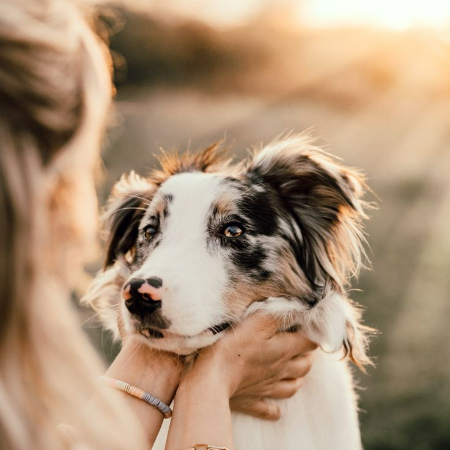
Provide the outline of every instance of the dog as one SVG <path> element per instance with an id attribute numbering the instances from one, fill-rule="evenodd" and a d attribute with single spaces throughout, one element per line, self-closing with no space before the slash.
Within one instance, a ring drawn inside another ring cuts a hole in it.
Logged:
<path id="1" fill-rule="evenodd" d="M 350 370 L 344 356 L 363 368 L 371 362 L 367 354 L 369 328 L 362 324 L 360 310 L 347 296 L 349 280 L 358 273 L 365 255 L 363 224 L 369 204 L 362 199 L 367 188 L 364 178 L 358 171 L 344 167 L 332 157 L 313 145 L 308 136 L 292 136 L 272 142 L 246 161 L 234 165 L 216 143 L 200 153 L 163 154 L 161 168 L 145 179 L 132 172 L 115 185 L 105 213 L 107 248 L 104 268 L 94 280 L 85 300 L 99 312 L 105 324 L 118 336 L 121 326 L 127 335 L 135 335 L 151 347 L 183 355 L 188 355 L 217 341 L 229 327 L 258 310 L 285 318 L 286 328 L 296 326 L 321 348 L 303 386 L 294 397 L 280 402 L 284 417 L 276 423 L 233 412 L 233 429 L 236 448 L 243 450 L 358 450 L 362 449 L 357 412 L 357 402 Z"/>

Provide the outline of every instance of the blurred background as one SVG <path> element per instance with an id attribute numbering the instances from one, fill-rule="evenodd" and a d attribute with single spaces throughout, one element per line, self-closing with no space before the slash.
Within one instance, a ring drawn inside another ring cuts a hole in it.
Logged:
<path id="1" fill-rule="evenodd" d="M 366 376 L 355 372 L 360 387 L 362 435 L 366 450 L 450 450 L 450 126 L 450 1 L 446 0 L 245 0 L 138 0 L 102 5 L 102 36 L 109 41 L 113 52 L 117 92 L 116 111 L 103 156 L 107 176 L 98 193 L 102 204 L 114 182 L 131 168 L 144 175 L 155 166 L 159 148 L 197 149 L 225 137 L 237 158 L 244 157 L 251 146 L 269 142 L 282 132 L 309 130 L 327 150 L 366 172 L 380 210 L 373 211 L 367 229 L 373 271 L 363 271 L 351 296 L 366 307 L 365 322 L 381 331 L 370 347 L 377 364 Z M 112 360 L 117 349 L 105 333 L 95 330 L 92 319 L 84 324 L 105 360 Z"/>

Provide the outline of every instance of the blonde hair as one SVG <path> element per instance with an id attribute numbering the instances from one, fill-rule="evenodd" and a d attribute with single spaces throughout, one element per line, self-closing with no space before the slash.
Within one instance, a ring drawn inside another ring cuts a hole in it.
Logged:
<path id="1" fill-rule="evenodd" d="M 92 230 L 94 209 L 80 217 L 81 209 L 76 206 L 91 199 L 90 191 L 82 198 L 83 190 L 90 181 L 109 107 L 112 89 L 107 63 L 106 53 L 76 7 L 67 0 L 1 0 L 0 29 L 0 357 L 0 448 L 11 450 L 25 449 L 44 450 L 64 448 L 114 449 L 143 448 L 140 431 L 128 415 L 121 414 L 122 406 L 100 392 L 98 401 L 87 411 L 86 406 L 95 388 L 95 377 L 104 371 L 99 359 L 78 326 L 76 316 L 70 305 L 71 274 L 80 266 L 82 254 Z M 56 425 L 62 422 L 74 425 L 76 439 L 67 439 L 57 432 Z"/>

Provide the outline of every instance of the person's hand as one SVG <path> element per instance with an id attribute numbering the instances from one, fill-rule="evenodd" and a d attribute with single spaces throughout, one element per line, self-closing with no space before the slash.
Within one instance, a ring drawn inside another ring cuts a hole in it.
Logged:
<path id="1" fill-rule="evenodd" d="M 274 336 L 273 349 L 269 350 L 275 352 L 284 352 L 286 343 L 292 339 L 297 339 L 296 349 L 299 353 L 286 362 L 283 369 L 279 372 L 270 377 L 240 389 L 236 392 L 230 400 L 230 406 L 232 410 L 269 420 L 278 420 L 281 416 L 280 408 L 269 399 L 284 399 L 289 398 L 296 394 L 304 382 L 304 378 L 309 372 L 312 366 L 314 358 L 314 349 L 318 346 L 297 332 L 294 333 L 280 333 Z"/>
<path id="2" fill-rule="evenodd" d="M 154 393 L 154 388 L 153 384 L 157 378 L 164 381 L 164 384 L 170 386 L 172 391 L 176 387 L 184 369 L 184 365 L 178 356 L 172 353 L 158 350 L 150 347 L 134 336 L 128 336 L 123 338 L 121 350 L 109 369 L 107 375 L 113 377 L 117 377 L 122 376 L 128 382 L 150 392 Z"/>
<path id="3" fill-rule="evenodd" d="M 189 377 L 205 377 L 205 374 L 213 374 L 227 391 L 230 399 L 230 405 L 233 410 L 239 411 L 265 419 L 276 420 L 281 416 L 278 406 L 268 400 L 292 397 L 301 386 L 303 377 L 308 373 L 311 367 L 313 358 L 312 351 L 318 346 L 308 340 L 297 331 L 292 333 L 276 331 L 284 326 L 284 320 L 279 320 L 257 313 L 247 319 L 234 330 L 228 333 L 212 346 L 201 351 Z"/>

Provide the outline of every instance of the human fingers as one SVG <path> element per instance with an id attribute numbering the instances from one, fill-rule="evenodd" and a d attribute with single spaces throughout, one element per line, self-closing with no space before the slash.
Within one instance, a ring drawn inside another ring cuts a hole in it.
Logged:
<path id="1" fill-rule="evenodd" d="M 205 373 L 211 372 L 220 375 L 223 385 L 227 387 L 231 395 L 237 391 L 268 378 L 280 370 L 284 366 L 276 361 L 281 355 L 283 350 L 279 349 L 266 355 L 265 349 L 268 338 L 278 330 L 278 323 L 266 315 L 256 314 L 246 319 L 232 330 L 227 333 L 217 342 L 211 346 L 201 350 L 197 359 L 190 371 L 191 376 L 205 377 Z"/>
<path id="2" fill-rule="evenodd" d="M 246 397 L 246 398 L 234 400 L 230 401 L 230 406 L 233 411 L 241 412 L 245 414 L 253 416 L 261 419 L 275 421 L 281 419 L 281 412 L 279 407 L 271 401 L 264 398 L 256 397 Z"/>
<path id="3" fill-rule="evenodd" d="M 274 399 L 284 399 L 289 398 L 295 395 L 301 387 L 304 381 L 303 378 L 294 378 L 292 379 L 284 379 L 277 382 L 267 387 L 265 395 L 266 397 Z"/>
<path id="4" fill-rule="evenodd" d="M 297 389 L 303 384 L 303 378 L 310 372 L 314 358 L 314 353 L 296 357 L 284 363 L 279 369 L 279 371 L 274 373 L 269 377 L 252 385 L 250 385 L 239 391 L 237 397 L 255 396 L 263 397 L 286 398 L 292 395 L 296 392 L 289 389 L 293 388 Z M 297 380 L 296 384 L 290 381 Z M 286 379 L 289 383 L 285 383 Z"/>
<path id="5" fill-rule="evenodd" d="M 272 338 L 283 325 L 285 321 L 283 318 L 271 315 L 261 312 L 256 312 L 242 321 L 235 329 L 235 334 L 245 334 L 254 338 L 259 338 L 257 337 L 268 339 Z"/>
<path id="6" fill-rule="evenodd" d="M 300 330 L 290 333 L 292 332 L 280 332 L 275 334 L 270 340 L 270 345 L 274 348 L 283 348 L 285 353 L 291 358 L 300 355 L 311 352 L 319 346 L 304 336 Z"/>
<path id="7" fill-rule="evenodd" d="M 287 378 L 292 379 L 305 377 L 311 369 L 315 356 L 315 352 L 310 352 L 305 354 L 297 356 L 288 361 L 285 366 L 282 373 L 282 377 L 283 379 Z"/>

